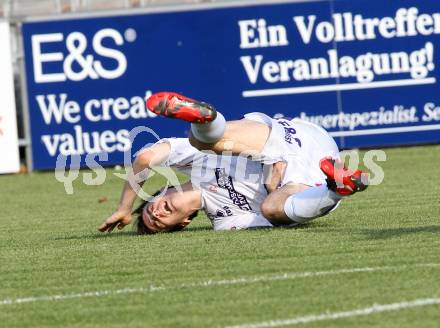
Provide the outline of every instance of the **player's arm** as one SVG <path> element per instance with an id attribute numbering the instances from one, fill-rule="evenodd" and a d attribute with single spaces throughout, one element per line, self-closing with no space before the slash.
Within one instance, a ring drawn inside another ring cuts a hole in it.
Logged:
<path id="1" fill-rule="evenodd" d="M 166 161 L 170 153 L 171 145 L 167 142 L 163 142 L 154 145 L 144 150 L 138 154 L 132 165 L 132 170 L 128 171 L 127 180 L 124 185 L 120 200 L 119 205 L 116 211 L 102 223 L 102 225 L 97 229 L 102 232 L 110 232 L 117 226 L 119 230 L 131 223 L 132 219 L 131 214 L 133 209 L 133 205 L 137 197 L 138 193 L 147 177 L 148 177 L 149 169 L 159 165 Z"/>
<path id="2" fill-rule="evenodd" d="M 286 162 L 282 161 L 273 164 L 269 173 L 266 177 L 265 182 L 266 190 L 270 193 L 274 191 L 279 187 L 285 172 L 286 166 L 287 166 Z"/>

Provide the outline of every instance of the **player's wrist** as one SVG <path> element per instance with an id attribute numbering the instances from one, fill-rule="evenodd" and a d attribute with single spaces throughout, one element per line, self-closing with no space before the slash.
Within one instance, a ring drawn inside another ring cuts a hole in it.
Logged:
<path id="1" fill-rule="evenodd" d="M 120 204 L 117 211 L 121 213 L 127 214 L 131 214 L 132 210 L 132 207 L 134 206 L 125 204 Z"/>

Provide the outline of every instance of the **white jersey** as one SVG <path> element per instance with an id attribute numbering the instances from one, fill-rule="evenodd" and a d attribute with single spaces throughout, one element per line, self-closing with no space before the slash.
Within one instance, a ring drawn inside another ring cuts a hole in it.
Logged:
<path id="1" fill-rule="evenodd" d="M 272 224 L 263 217 L 260 210 L 260 205 L 267 196 L 267 192 L 264 185 L 263 170 L 262 163 L 250 161 L 243 157 L 231 156 L 218 156 L 213 153 L 209 154 L 202 152 L 191 146 L 187 138 L 170 138 L 159 141 L 169 143 L 171 150 L 168 158 L 164 165 L 174 168 L 190 177 L 193 188 L 200 190 L 202 195 L 202 206 L 213 226 L 214 230 L 229 230 L 262 227 L 272 227 Z"/>

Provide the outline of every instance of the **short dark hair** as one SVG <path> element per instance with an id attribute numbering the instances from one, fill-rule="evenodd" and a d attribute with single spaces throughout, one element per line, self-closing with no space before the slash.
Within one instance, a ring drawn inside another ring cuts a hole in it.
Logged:
<path id="1" fill-rule="evenodd" d="M 135 230 L 138 235 L 153 234 L 158 233 L 155 231 L 153 231 L 146 226 L 143 220 L 143 210 L 146 205 L 151 202 L 152 199 L 157 196 L 162 192 L 162 188 L 154 193 L 150 199 L 146 200 L 143 201 L 132 213 L 133 215 L 137 215 L 136 221 L 134 226 Z M 177 225 L 172 229 L 167 232 L 174 232 L 181 231 L 184 227 L 185 226 Z M 189 220 L 193 220 L 198 214 L 198 210 L 194 211 L 189 217 Z M 169 188 L 175 188 L 174 186 L 170 186 Z"/>

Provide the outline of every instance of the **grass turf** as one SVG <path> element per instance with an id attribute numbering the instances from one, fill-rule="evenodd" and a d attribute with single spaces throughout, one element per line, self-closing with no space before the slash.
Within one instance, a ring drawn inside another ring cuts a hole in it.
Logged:
<path id="1" fill-rule="evenodd" d="M 288 319 L 307 315 L 338 312 L 424 298 L 440 297 L 440 266 L 417 266 L 422 263 L 440 264 L 440 187 L 439 180 L 440 146 L 386 149 L 388 160 L 382 164 L 385 172 L 384 182 L 346 200 L 337 211 L 302 228 L 293 230 L 283 229 L 213 232 L 207 219 L 201 215 L 184 232 L 139 237 L 125 231 L 102 235 L 95 230 L 101 221 L 114 210 L 118 201 L 122 182 L 108 169 L 106 184 L 99 186 L 86 186 L 78 180 L 74 185 L 74 195 L 66 195 L 63 185 L 55 180 L 53 173 L 36 173 L 29 176 L 0 176 L 1 225 L 0 230 L 0 326 L 9 327 L 216 327 Z M 415 327 L 439 327 L 440 305 L 431 305 L 397 311 L 307 323 L 306 327 Z M 390 268 L 378 271 L 336 273 L 290 278 L 282 275 L 306 272 L 317 272 L 383 266 Z M 70 294 L 71 299 L 47 300 L 38 297 Z M 6 304 L 8 299 L 13 300 L 36 297 L 34 302 Z M 146 187 L 150 191 L 156 189 L 162 182 L 156 179 Z M 104 296 L 83 293 L 108 291 Z M 99 202 L 105 196 L 109 201 Z"/>

